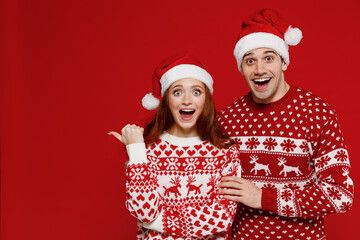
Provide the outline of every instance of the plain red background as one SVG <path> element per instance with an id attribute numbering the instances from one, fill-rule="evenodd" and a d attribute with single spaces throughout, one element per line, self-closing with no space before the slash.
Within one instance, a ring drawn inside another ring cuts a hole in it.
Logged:
<path id="1" fill-rule="evenodd" d="M 360 4 L 359 0 L 327 1 L 242 1 L 238 0 L 226 1 L 129 1 L 101 0 L 96 1 L 76 0 L 1 0 L 0 7 L 1 23 L 0 27 L 1 133 L 1 240 L 87 239 L 135 239 L 136 222 L 125 209 L 124 166 L 125 153 L 121 144 L 114 138 L 106 134 L 111 130 L 119 130 L 128 122 L 142 124 L 153 114 L 141 108 L 141 97 L 151 90 L 151 76 L 154 68 L 164 57 L 181 50 L 191 51 L 207 68 L 215 80 L 214 97 L 218 111 L 248 91 L 243 79 L 236 67 L 232 52 L 242 18 L 262 7 L 271 7 L 280 11 L 292 26 L 301 28 L 304 38 L 299 45 L 290 49 L 291 62 L 285 76 L 288 82 L 312 91 L 330 103 L 338 112 L 351 158 L 353 180 L 357 186 L 360 172 L 358 139 L 359 133 L 359 63 L 360 51 L 359 16 Z M 327 216 L 326 229 L 329 240 L 342 239 L 358 239 L 359 200 L 356 196 L 353 207 L 349 213 Z"/>

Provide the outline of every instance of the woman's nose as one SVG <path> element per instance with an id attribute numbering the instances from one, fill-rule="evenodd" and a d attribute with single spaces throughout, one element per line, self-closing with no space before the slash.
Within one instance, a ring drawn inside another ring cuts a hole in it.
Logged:
<path id="1" fill-rule="evenodd" d="M 191 94 L 188 93 L 184 93 L 183 98 L 183 104 L 187 105 L 191 103 Z"/>

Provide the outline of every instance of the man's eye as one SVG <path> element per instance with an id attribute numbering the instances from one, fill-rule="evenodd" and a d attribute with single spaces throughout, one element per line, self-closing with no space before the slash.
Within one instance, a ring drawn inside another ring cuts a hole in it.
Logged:
<path id="1" fill-rule="evenodd" d="M 269 56 L 267 58 L 266 56 L 266 61 L 272 61 L 273 59 L 273 57 Z"/>
<path id="2" fill-rule="evenodd" d="M 254 61 L 253 59 L 247 59 L 246 62 L 247 64 L 251 64 L 255 62 Z"/>

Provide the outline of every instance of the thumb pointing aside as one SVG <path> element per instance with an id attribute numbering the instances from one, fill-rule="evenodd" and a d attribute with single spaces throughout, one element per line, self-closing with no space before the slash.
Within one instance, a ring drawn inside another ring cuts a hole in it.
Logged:
<path id="1" fill-rule="evenodd" d="M 118 133 L 114 131 L 112 131 L 107 134 L 110 135 L 111 135 L 115 137 L 124 144 L 125 144 L 124 140 L 121 134 Z"/>

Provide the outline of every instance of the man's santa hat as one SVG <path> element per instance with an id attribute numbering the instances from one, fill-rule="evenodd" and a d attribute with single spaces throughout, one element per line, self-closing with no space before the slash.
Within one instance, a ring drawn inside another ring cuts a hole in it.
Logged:
<path id="1" fill-rule="evenodd" d="M 244 54 L 251 50 L 264 47 L 273 49 L 281 56 L 286 64 L 289 65 L 290 61 L 289 56 L 289 45 L 294 46 L 300 42 L 302 38 L 302 33 L 300 29 L 294 28 L 283 20 L 279 13 L 271 9 L 262 9 L 243 21 L 242 28 L 235 45 L 234 54 L 235 58 L 236 58 L 239 70 L 241 71 L 241 65 Z"/>
<path id="2" fill-rule="evenodd" d="M 213 80 L 211 76 L 205 69 L 201 63 L 197 60 L 189 53 L 185 52 L 186 53 L 179 53 L 168 58 L 162 61 L 159 66 L 155 70 L 153 76 L 153 92 L 145 95 L 142 100 L 142 104 L 145 109 L 152 110 L 157 108 L 160 102 L 159 98 L 164 95 L 165 91 L 169 88 L 171 84 L 178 80 L 186 78 L 192 78 L 200 81 L 204 83 L 209 89 L 212 94 L 213 92 Z"/>

